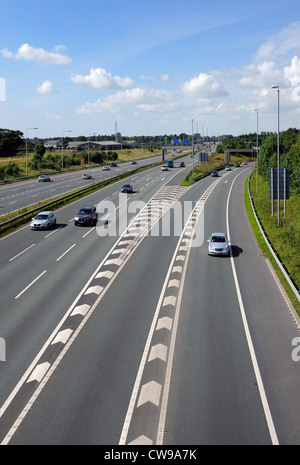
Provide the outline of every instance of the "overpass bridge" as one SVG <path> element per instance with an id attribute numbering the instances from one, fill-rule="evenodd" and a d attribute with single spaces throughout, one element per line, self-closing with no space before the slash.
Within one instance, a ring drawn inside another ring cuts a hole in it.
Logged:
<path id="1" fill-rule="evenodd" d="M 257 151 L 258 153 L 257 147 L 254 147 L 250 149 L 226 149 L 224 153 L 224 156 L 225 162 L 230 162 L 230 155 L 234 153 L 245 154 L 252 156 L 253 159 L 254 157 L 254 152 L 257 159 Z"/>

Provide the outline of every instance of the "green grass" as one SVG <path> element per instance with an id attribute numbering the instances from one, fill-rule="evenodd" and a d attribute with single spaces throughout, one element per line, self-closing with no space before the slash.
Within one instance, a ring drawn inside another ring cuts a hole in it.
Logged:
<path id="1" fill-rule="evenodd" d="M 250 181 L 250 188 L 255 209 L 264 231 L 272 245 L 274 250 L 297 289 L 300 289 L 300 201 L 299 196 L 292 196 L 287 202 L 287 208 L 286 215 L 284 218 L 283 201 L 281 201 L 280 211 L 281 221 L 278 228 L 277 207 L 277 201 L 274 201 L 274 217 L 271 213 L 271 202 L 269 194 L 269 184 L 259 177 L 258 193 L 256 190 L 256 174 L 254 171 Z M 300 304 L 290 287 L 268 248 L 255 219 L 250 202 L 248 194 L 248 178 L 245 185 L 245 206 L 252 229 L 262 253 L 269 259 L 294 307 L 300 317 Z"/>

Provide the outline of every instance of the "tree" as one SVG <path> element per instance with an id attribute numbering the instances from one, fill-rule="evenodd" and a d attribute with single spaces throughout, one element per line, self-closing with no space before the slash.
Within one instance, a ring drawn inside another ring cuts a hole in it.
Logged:
<path id="1" fill-rule="evenodd" d="M 288 168 L 290 173 L 290 188 L 299 193 L 300 187 L 300 131 L 296 129 L 289 129 L 281 133 L 280 134 L 280 145 L 279 149 L 280 155 L 280 168 Z M 266 139 L 261 145 L 259 153 L 259 172 L 265 180 L 269 180 L 269 172 L 270 168 L 277 168 L 277 135 L 273 134 Z"/>
<path id="2" fill-rule="evenodd" d="M 15 156 L 17 152 L 18 148 L 24 145 L 24 141 L 22 139 L 23 134 L 21 131 L 17 131 L 6 129 L 0 129 L 0 157 L 8 157 Z"/>
<path id="3" fill-rule="evenodd" d="M 35 147 L 34 152 L 39 155 L 42 156 L 45 154 L 46 150 L 45 146 L 43 145 L 45 144 L 40 143 L 38 144 L 36 144 Z"/>

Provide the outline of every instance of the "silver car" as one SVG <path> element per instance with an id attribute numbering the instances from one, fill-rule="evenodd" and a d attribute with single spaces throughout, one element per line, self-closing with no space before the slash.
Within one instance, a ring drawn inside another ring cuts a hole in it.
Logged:
<path id="1" fill-rule="evenodd" d="M 229 242 L 225 233 L 212 233 L 208 241 L 208 254 L 211 255 L 223 255 L 228 256 L 230 252 L 230 249 Z"/>
<path id="2" fill-rule="evenodd" d="M 34 230 L 42 230 L 47 229 L 56 224 L 56 219 L 55 215 L 53 211 L 43 211 L 38 214 L 32 219 L 30 227 Z"/>
<path id="3" fill-rule="evenodd" d="M 49 176 L 47 175 L 42 175 L 40 176 L 39 177 L 39 182 L 50 182 L 51 180 Z"/>
<path id="4" fill-rule="evenodd" d="M 82 179 L 92 179 L 92 178 L 91 174 L 87 173 L 83 173 L 82 175 Z"/>

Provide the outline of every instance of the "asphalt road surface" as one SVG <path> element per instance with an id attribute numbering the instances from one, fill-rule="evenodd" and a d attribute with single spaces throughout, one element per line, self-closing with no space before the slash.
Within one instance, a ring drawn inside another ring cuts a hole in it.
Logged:
<path id="1" fill-rule="evenodd" d="M 38 178 L 31 180 L 25 180 L 10 184 L 0 186 L 0 215 L 15 211 L 27 206 L 31 205 L 58 195 L 62 195 L 73 190 L 83 188 L 90 184 L 116 176 L 122 173 L 132 171 L 139 167 L 145 166 L 156 162 L 161 161 L 161 156 L 140 160 L 133 164 L 130 162 L 122 163 L 115 167 L 111 167 L 109 171 L 103 171 L 103 167 L 89 169 L 88 165 L 81 171 L 50 175 L 50 182 L 39 182 Z M 88 173 L 93 177 L 90 179 L 82 179 L 82 173 Z"/>
<path id="2" fill-rule="evenodd" d="M 217 179 L 208 177 L 189 188 L 178 186 L 187 168 L 163 172 L 158 168 L 127 178 L 134 188 L 134 194 L 119 194 L 123 182 L 115 184 L 85 198 L 84 203 L 98 205 L 99 217 L 97 227 L 74 227 L 73 218 L 82 200 L 55 211 L 58 221 L 52 230 L 41 232 L 24 227 L 0 241 L 0 337 L 6 342 L 6 361 L 0 362 L 0 444 L 100 444 L 112 446 L 134 444 L 164 445 L 241 444 L 298 444 L 300 440 L 300 387 L 299 364 L 292 359 L 292 340 L 299 335 L 299 330 L 269 265 L 257 246 L 248 223 L 243 203 L 244 183 L 251 167 L 240 167 L 228 172 L 222 171 Z M 226 232 L 231 242 L 230 257 L 212 257 L 207 254 L 207 240 L 210 232 Z"/>

